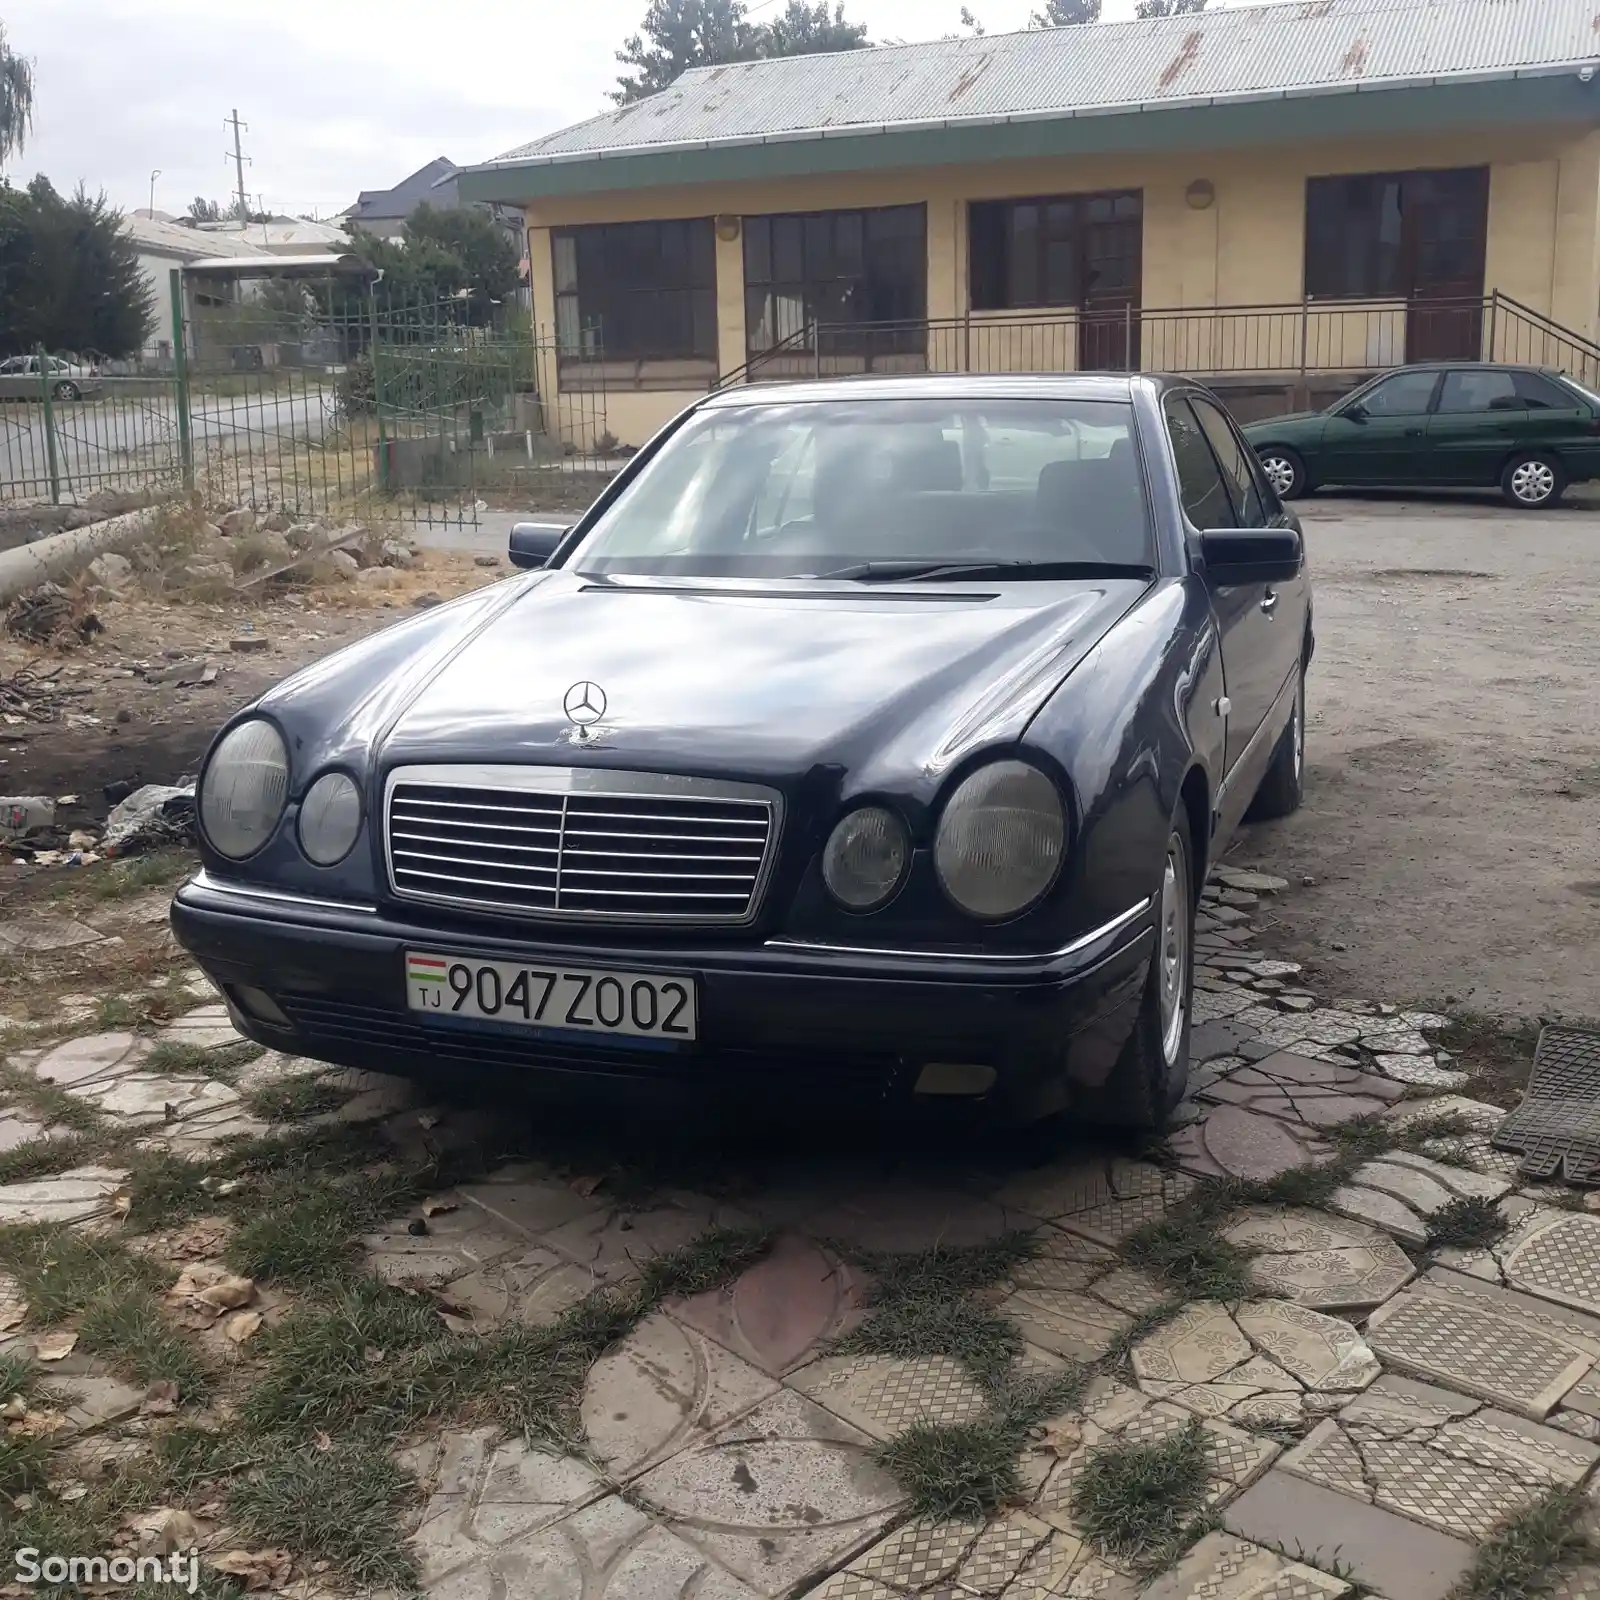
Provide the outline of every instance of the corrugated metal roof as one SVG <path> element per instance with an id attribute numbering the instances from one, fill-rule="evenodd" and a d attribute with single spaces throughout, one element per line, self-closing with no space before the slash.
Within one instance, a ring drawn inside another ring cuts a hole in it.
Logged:
<path id="1" fill-rule="evenodd" d="M 590 159 L 613 154 L 938 126 L 1136 111 L 1140 109 L 1542 74 L 1577 69 L 1600 60 L 1600 0 L 1283 0 L 1153 20 L 1039 30 L 694 69 L 657 95 L 523 145 L 476 170 L 519 164 Z"/>

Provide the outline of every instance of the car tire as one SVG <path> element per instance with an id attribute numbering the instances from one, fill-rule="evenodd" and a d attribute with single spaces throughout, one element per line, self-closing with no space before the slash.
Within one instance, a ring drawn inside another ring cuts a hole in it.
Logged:
<path id="1" fill-rule="evenodd" d="M 1245 819 L 1248 823 L 1286 817 L 1300 808 L 1303 797 L 1305 737 L 1305 675 L 1302 661 L 1290 722 L 1280 737 L 1268 768 L 1259 785 Z"/>
<path id="2" fill-rule="evenodd" d="M 56 384 L 53 389 L 53 398 L 60 401 L 74 402 L 81 399 L 81 392 L 77 385 L 69 381 L 63 381 Z"/>
<path id="3" fill-rule="evenodd" d="M 1286 446 L 1267 446 L 1257 451 L 1265 475 L 1280 500 L 1288 500 L 1302 497 L 1309 493 L 1311 488 L 1304 462 L 1297 452 Z"/>
<path id="4" fill-rule="evenodd" d="M 1155 945 L 1134 1028 L 1107 1080 L 1077 1112 L 1086 1120 L 1102 1126 L 1145 1131 L 1161 1129 L 1187 1089 L 1193 994 L 1195 895 L 1194 848 L 1186 809 L 1181 801 L 1169 829 L 1167 852 L 1156 897 Z"/>
<path id="5" fill-rule="evenodd" d="M 1543 509 L 1556 505 L 1562 497 L 1567 486 L 1566 477 L 1559 460 L 1543 452 L 1523 451 L 1513 456 L 1506 464 L 1500 482 L 1503 497 L 1515 508 L 1529 510 Z"/>

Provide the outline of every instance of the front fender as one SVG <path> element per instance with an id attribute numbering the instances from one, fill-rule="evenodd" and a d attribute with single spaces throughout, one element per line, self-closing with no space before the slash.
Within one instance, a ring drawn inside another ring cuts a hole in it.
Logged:
<path id="1" fill-rule="evenodd" d="M 1075 932 L 1101 925 L 1153 891 L 1169 827 L 1188 775 L 1197 768 L 1214 796 L 1224 770 L 1223 723 L 1214 706 L 1224 692 L 1221 656 L 1208 596 L 1198 578 L 1171 580 L 1109 632 L 1037 715 L 1027 731 L 1027 742 L 1051 753 L 1069 775 L 1080 824 L 1065 882 Z M 1195 847 L 1209 854 L 1209 825 Z"/>

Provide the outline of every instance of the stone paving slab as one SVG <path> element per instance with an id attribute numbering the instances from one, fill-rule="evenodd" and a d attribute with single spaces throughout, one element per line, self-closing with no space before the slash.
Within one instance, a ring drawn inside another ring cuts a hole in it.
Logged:
<path id="1" fill-rule="evenodd" d="M 1279 1050 L 1231 1072 L 1201 1092 L 1197 1098 L 1212 1103 L 1237 1105 L 1253 1111 L 1318 1128 L 1331 1127 L 1364 1116 L 1376 1115 L 1405 1094 L 1403 1086 L 1358 1068 Z"/>
<path id="2" fill-rule="evenodd" d="M 50 1178 L 0 1186 L 0 1224 L 25 1223 L 82 1223 L 107 1212 L 113 1196 L 127 1175 L 123 1171 L 86 1165 Z"/>
<path id="3" fill-rule="evenodd" d="M 1249 1181 L 1267 1181 L 1327 1157 L 1331 1148 L 1307 1126 L 1230 1104 L 1200 1105 L 1193 1121 L 1169 1135 L 1167 1145 L 1181 1169 L 1200 1178 L 1234 1178 Z"/>
<path id="4" fill-rule="evenodd" d="M 1196 1186 L 1194 1177 L 1151 1164 L 1114 1157 L 1078 1161 L 1018 1174 L 995 1194 L 998 1202 L 1052 1222 L 1058 1226 L 1091 1241 L 1112 1248 L 1141 1227 L 1160 1218 Z"/>
<path id="5" fill-rule="evenodd" d="M 870 1458 L 872 1438 L 792 1390 L 781 1389 L 755 1410 L 725 1427 L 709 1441 L 689 1447 L 635 1481 L 642 1503 L 653 1506 L 673 1529 L 759 1593 L 770 1596 L 785 1595 L 803 1579 L 836 1567 L 880 1536 L 902 1504 L 902 1491 Z"/>
<path id="6" fill-rule="evenodd" d="M 1373 1313 L 1368 1322 L 1368 1340 L 1384 1364 L 1401 1372 L 1442 1383 L 1539 1422 L 1579 1380 L 1589 1375 L 1600 1352 L 1600 1324 L 1575 1313 L 1435 1267 L 1408 1289 Z"/>
<path id="7" fill-rule="evenodd" d="M 215 1049 L 230 1045 L 248 1042 L 234 1027 L 225 1004 L 218 1003 L 199 1007 L 172 1022 L 158 1033 L 157 1038 L 162 1042 L 189 1045 L 204 1049 Z"/>
<path id="8" fill-rule="evenodd" d="M 1249 1269 L 1254 1282 L 1271 1295 L 1326 1312 L 1365 1310 L 1379 1305 L 1410 1281 L 1416 1271 L 1408 1257 L 1386 1233 L 1367 1225 L 1306 1209 L 1258 1210 L 1245 1211 L 1223 1231 L 1228 1241 L 1255 1252 Z"/>
<path id="9" fill-rule="evenodd" d="M 1004 1286 L 1008 1292 L 997 1309 L 1019 1326 L 1028 1342 L 1073 1361 L 1092 1361 L 1102 1357 L 1138 1313 L 1116 1305 L 1099 1292 L 1107 1285 L 1110 1294 L 1139 1304 L 1152 1291 L 1136 1274 L 1115 1268 L 1115 1257 L 1102 1245 L 1053 1229 L 1044 1229 L 1040 1236 L 1040 1255 L 1016 1268 Z"/>
<path id="10" fill-rule="evenodd" d="M 763 1372 L 780 1377 L 817 1358 L 828 1341 L 841 1337 L 860 1321 L 866 1286 L 860 1274 L 846 1262 L 808 1238 L 792 1232 L 778 1237 L 768 1255 L 725 1287 L 696 1297 L 669 1301 L 664 1309 L 675 1319 L 704 1334 Z"/>
<path id="11" fill-rule="evenodd" d="M 657 1204 L 639 1211 L 616 1205 L 590 1212 L 545 1233 L 539 1242 L 602 1278 L 613 1279 L 636 1272 L 640 1265 L 669 1252 L 687 1246 L 715 1228 L 756 1228 L 755 1219 L 741 1210 L 696 1196 L 684 1196 L 680 1203 Z"/>
<path id="12" fill-rule="evenodd" d="M 511 1168 L 483 1183 L 461 1186 L 460 1193 L 469 1204 L 479 1207 L 509 1229 L 532 1239 L 577 1220 L 606 1210 L 605 1200 L 582 1195 L 569 1184 L 545 1175 L 511 1175 Z"/>
<path id="13" fill-rule="evenodd" d="M 643 1321 L 615 1348 L 597 1360 L 585 1383 L 580 1412 L 589 1442 L 612 1479 L 621 1484 L 696 1442 L 777 1391 L 778 1382 L 700 1333 L 659 1312 Z"/>
<path id="14" fill-rule="evenodd" d="M 1289 1549 L 1317 1569 L 1348 1571 L 1356 1581 L 1406 1600 L 1445 1600 L 1472 1563 L 1476 1550 L 1467 1541 L 1445 1535 L 1393 1513 L 1273 1469 L 1223 1511 L 1226 1531 L 1269 1547 Z"/>
<path id="15" fill-rule="evenodd" d="M 449 1283 L 448 1300 L 464 1314 L 486 1327 L 515 1321 L 528 1326 L 548 1326 L 590 1293 L 603 1287 L 617 1288 L 634 1279 L 632 1266 L 615 1264 L 603 1270 L 579 1265 L 550 1249 L 536 1245 L 501 1256 Z"/>
<path id="16" fill-rule="evenodd" d="M 46 953 L 83 946 L 101 941 L 105 936 L 94 928 L 70 918 L 39 916 L 0 922 L 0 949 L 17 953 Z"/>
<path id="17" fill-rule="evenodd" d="M 429 1490 L 412 1543 L 422 1582 L 436 1594 L 444 1592 L 438 1581 L 466 1567 L 471 1574 L 449 1590 L 462 1595 L 486 1593 L 496 1569 L 496 1551 L 558 1522 L 605 1494 L 605 1486 L 592 1468 L 574 1459 L 532 1448 L 520 1440 L 498 1440 L 495 1430 L 482 1428 L 441 1435 L 401 1458 Z M 523 1589 L 529 1600 L 560 1590 Z"/>
<path id="18" fill-rule="evenodd" d="M 947 1356 L 896 1358 L 881 1356 L 833 1356 L 824 1358 L 793 1373 L 787 1381 L 791 1387 L 873 1437 L 887 1442 L 916 1423 L 952 1425 L 975 1420 L 987 1414 L 989 1402 L 958 1362 Z"/>
<path id="19" fill-rule="evenodd" d="M 153 1074 L 135 1070 L 103 1083 L 80 1083 L 70 1086 L 67 1092 L 88 1103 L 105 1115 L 129 1126 L 180 1122 L 214 1112 L 238 1113 L 243 1110 L 243 1099 L 234 1087 L 209 1077 Z"/>
<path id="20" fill-rule="evenodd" d="M 11 1110 L 0 1111 L 0 1154 L 41 1138 L 55 1136 L 61 1130 L 50 1130 L 43 1123 Z"/>
<path id="21" fill-rule="evenodd" d="M 1431 1218 L 1462 1198 L 1498 1200 L 1512 1188 L 1509 1180 L 1480 1174 L 1466 1168 L 1449 1166 L 1425 1156 L 1396 1151 L 1363 1164 L 1330 1199 L 1330 1208 L 1340 1214 L 1384 1228 L 1406 1242 L 1419 1246 L 1427 1244 Z"/>
<path id="22" fill-rule="evenodd" d="M 1353 1593 L 1353 1585 L 1225 1532 L 1213 1532 L 1200 1541 L 1170 1570 L 1141 1591 L 1140 1600 L 1338 1600 Z"/>
<path id="23" fill-rule="evenodd" d="M 1522 1228 L 1500 1258 L 1506 1280 L 1511 1287 L 1583 1311 L 1600 1315 L 1600 1217 L 1585 1213 L 1558 1211 L 1541 1215 Z"/>
<path id="24" fill-rule="evenodd" d="M 390 1284 L 437 1288 L 523 1247 L 522 1236 L 499 1225 L 489 1214 L 452 1191 L 433 1197 L 438 1208 L 428 1217 L 399 1218 L 361 1239 L 369 1270 Z M 427 1232 L 416 1235 L 410 1230 L 417 1220 L 423 1221 Z"/>
<path id="25" fill-rule="evenodd" d="M 71 1039 L 49 1049 L 30 1068 L 33 1075 L 41 1080 L 69 1089 L 133 1071 L 149 1050 L 149 1044 L 132 1033 L 112 1032 Z"/>
<path id="26" fill-rule="evenodd" d="M 1038 1220 L 1020 1208 L 952 1190 L 909 1185 L 876 1185 L 804 1218 L 803 1228 L 811 1237 L 869 1252 L 914 1253 L 938 1247 L 959 1248 L 978 1245 L 1019 1230 L 1032 1231 Z"/>

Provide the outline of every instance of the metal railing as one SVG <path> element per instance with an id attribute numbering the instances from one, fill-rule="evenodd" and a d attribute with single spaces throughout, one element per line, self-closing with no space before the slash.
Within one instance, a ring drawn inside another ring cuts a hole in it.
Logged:
<path id="1" fill-rule="evenodd" d="M 718 386 L 875 373 L 1042 373 L 1080 371 L 1161 371 L 1213 378 L 1253 380 L 1303 393 L 1317 380 L 1342 379 L 1353 382 L 1387 367 L 1424 359 L 1483 360 L 1552 367 L 1590 384 L 1600 379 L 1600 345 L 1497 290 L 1481 298 L 1429 300 L 1305 300 L 1293 303 L 1172 308 L 1128 305 L 1028 313 L 971 313 L 963 317 L 875 323 L 811 323 L 722 378 Z"/>

